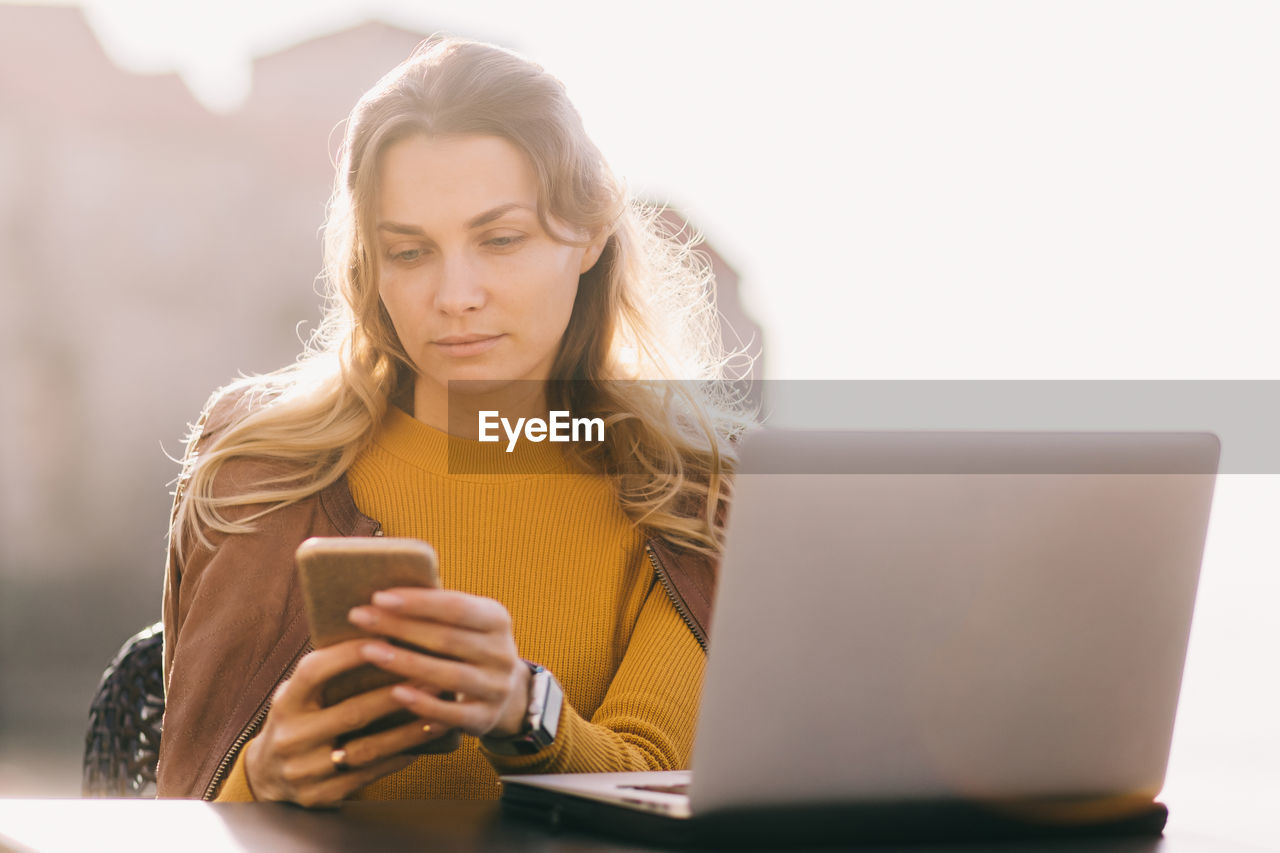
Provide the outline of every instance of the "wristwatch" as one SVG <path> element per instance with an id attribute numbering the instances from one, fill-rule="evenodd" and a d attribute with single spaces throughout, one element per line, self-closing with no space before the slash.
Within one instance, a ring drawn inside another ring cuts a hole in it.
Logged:
<path id="1" fill-rule="evenodd" d="M 555 737 L 563 701 L 563 690 L 554 675 L 542 666 L 525 660 L 531 671 L 530 700 L 523 730 L 514 736 L 504 737 L 481 736 L 480 741 L 484 748 L 497 755 L 512 756 L 533 754 L 551 744 Z"/>

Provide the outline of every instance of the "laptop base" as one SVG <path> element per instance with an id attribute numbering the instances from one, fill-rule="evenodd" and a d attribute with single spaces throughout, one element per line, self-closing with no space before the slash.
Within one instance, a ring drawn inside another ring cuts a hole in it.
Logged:
<path id="1" fill-rule="evenodd" d="M 507 783 L 502 799 L 502 812 L 514 818 L 539 822 L 556 829 L 579 830 L 661 845 L 695 846 L 792 847 L 837 843 L 848 844 L 904 843 L 1116 836 L 1160 836 L 1167 820 L 1167 807 L 1157 802 L 1122 817 L 1084 822 L 1038 821 L 968 803 L 954 801 L 756 808 L 717 812 L 685 819 L 673 818 L 538 788 Z"/>

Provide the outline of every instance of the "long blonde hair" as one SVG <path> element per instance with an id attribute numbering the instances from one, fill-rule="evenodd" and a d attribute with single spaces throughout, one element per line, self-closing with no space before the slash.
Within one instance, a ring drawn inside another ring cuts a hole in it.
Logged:
<path id="1" fill-rule="evenodd" d="M 623 511 L 637 523 L 680 546 L 710 554 L 719 553 L 733 456 L 731 440 L 749 421 L 738 397 L 718 384 L 729 361 L 721 346 L 710 266 L 693 248 L 697 237 L 668 227 L 657 210 L 629 198 L 585 130 L 560 81 L 539 66 L 505 49 L 460 38 L 426 41 L 359 100 L 348 121 L 325 229 L 326 316 L 297 362 L 273 373 L 244 378 L 215 394 L 206 410 L 231 393 L 244 403 L 233 422 L 198 444 L 199 428 L 193 429 L 176 494 L 171 536 L 180 557 L 185 542 L 211 547 L 207 532 L 248 533 L 257 517 L 316 493 L 341 478 L 373 437 L 390 403 L 410 393 L 415 371 L 378 296 L 378 257 L 372 226 L 380 156 L 392 143 L 416 134 L 479 134 L 505 137 L 528 155 L 539 183 L 538 219 L 550 235 L 549 214 L 590 234 L 610 233 L 597 264 L 581 276 L 572 314 L 552 368 L 548 392 L 550 408 L 603 415 L 611 441 L 601 446 L 567 445 L 580 469 L 612 477 Z M 213 482 L 228 460 L 250 457 L 278 461 L 278 472 L 231 496 L 216 496 Z M 225 509 L 263 505 L 232 520 Z"/>

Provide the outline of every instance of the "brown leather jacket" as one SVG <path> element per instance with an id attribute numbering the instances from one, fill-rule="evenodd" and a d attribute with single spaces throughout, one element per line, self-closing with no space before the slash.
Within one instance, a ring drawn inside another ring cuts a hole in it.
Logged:
<path id="1" fill-rule="evenodd" d="M 312 648 L 293 557 L 296 547 L 310 536 L 381 536 L 380 523 L 358 511 L 344 477 L 312 497 L 263 516 L 252 533 L 235 535 L 212 534 L 214 549 L 192 547 L 181 565 L 170 547 L 163 599 L 165 709 L 157 775 L 159 796 L 211 799 L 242 746 L 254 735 L 264 719 L 276 687 L 290 675 L 300 657 Z M 644 546 L 659 581 L 705 650 L 717 566 L 713 559 L 677 548 L 657 537 L 649 537 Z M 261 479 L 271 463 L 252 460 L 233 460 L 225 464 L 215 483 L 215 493 L 233 495 Z M 223 398 L 206 412 L 197 446 L 235 420 L 240 400 Z"/>

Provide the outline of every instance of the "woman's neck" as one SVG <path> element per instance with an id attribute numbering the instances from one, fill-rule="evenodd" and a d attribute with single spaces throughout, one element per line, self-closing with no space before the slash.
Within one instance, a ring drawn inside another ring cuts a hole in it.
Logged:
<path id="1" fill-rule="evenodd" d="M 514 422 L 519 418 L 544 417 L 548 415 L 545 382 L 517 381 L 504 384 L 491 390 L 482 390 L 477 383 L 456 383 L 451 391 L 419 380 L 414 389 L 412 414 L 415 419 L 455 437 L 475 440 L 479 438 L 479 421 L 481 411 L 498 412 L 497 416 Z"/>

